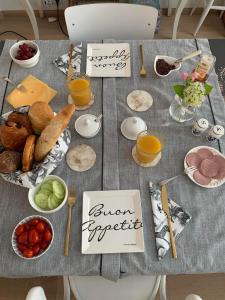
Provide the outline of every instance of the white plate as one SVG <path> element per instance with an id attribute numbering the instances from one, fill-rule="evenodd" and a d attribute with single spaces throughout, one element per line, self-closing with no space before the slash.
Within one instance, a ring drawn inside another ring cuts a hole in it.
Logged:
<path id="1" fill-rule="evenodd" d="M 207 185 L 202 185 L 195 181 L 194 177 L 193 179 L 193 173 L 195 172 L 190 172 L 188 175 L 189 178 L 196 184 L 202 187 L 207 188 L 215 188 L 220 186 L 225 183 L 225 178 L 221 180 L 216 179 L 212 179 L 212 181 Z M 186 154 L 184 161 L 184 168 L 187 168 L 188 166 L 186 162 L 186 158 L 189 153 L 196 153 L 198 150 L 203 149 L 207 149 L 211 151 L 214 155 L 219 155 L 224 158 L 225 158 L 225 156 L 223 155 L 217 150 L 211 147 L 205 146 L 201 146 L 193 148 Z"/>
<path id="2" fill-rule="evenodd" d="M 142 217 L 140 191 L 138 190 L 119 190 L 115 191 L 92 191 L 83 193 L 83 205 L 82 228 L 82 254 L 110 253 L 144 252 L 144 242 L 142 222 Z M 134 230 L 134 224 L 137 220 L 137 222 Z"/>
<path id="3" fill-rule="evenodd" d="M 131 77 L 130 52 L 130 45 L 127 43 L 122 43 L 118 44 L 87 44 L 87 57 L 86 70 L 86 74 L 91 77 Z"/>

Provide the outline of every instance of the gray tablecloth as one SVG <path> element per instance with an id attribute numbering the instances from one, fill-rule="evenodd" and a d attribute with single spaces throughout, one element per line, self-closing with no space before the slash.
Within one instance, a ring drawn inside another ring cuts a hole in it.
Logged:
<path id="1" fill-rule="evenodd" d="M 37 261 L 27 262 L 16 257 L 11 248 L 10 240 L 12 231 L 17 222 L 24 217 L 35 213 L 29 205 L 27 198 L 27 190 L 7 183 L 0 179 L 1 200 L 0 205 L 1 216 L 0 223 L 1 232 L 0 239 L 1 250 L 0 263 L 0 276 L 17 277 L 48 275 L 76 274 L 85 275 L 99 274 L 114 280 L 124 274 L 168 274 L 191 273 L 224 272 L 225 268 L 225 235 L 224 231 L 225 223 L 224 186 L 210 190 L 196 186 L 186 177 L 182 177 L 170 184 L 169 189 L 170 196 L 187 210 L 194 217 L 184 230 L 177 243 L 178 257 L 176 261 L 172 259 L 169 252 L 160 263 L 157 258 L 151 207 L 147 186 L 149 180 L 156 181 L 182 172 L 184 155 L 193 147 L 207 144 L 203 139 L 191 136 L 191 123 L 179 124 L 172 120 L 169 115 L 168 109 L 174 95 L 171 87 L 173 83 L 180 82 L 179 73 L 174 73 L 166 79 L 158 79 L 153 72 L 153 63 L 155 55 L 162 54 L 180 57 L 199 48 L 206 52 L 211 52 L 207 40 L 162 40 L 140 42 L 136 41 L 130 42 L 132 54 L 132 78 L 118 78 L 92 79 L 95 96 L 95 104 L 89 111 L 95 114 L 103 112 L 104 116 L 102 132 L 95 138 L 87 141 L 97 151 L 97 163 L 93 169 L 83 174 L 73 173 L 63 162 L 54 173 L 65 179 L 69 185 L 75 185 L 78 192 L 78 199 L 77 206 L 73 213 L 73 220 L 71 249 L 69 258 L 63 257 L 63 247 L 67 207 L 57 213 L 48 216 L 54 226 L 56 235 L 54 244 L 47 254 Z M 82 192 L 86 190 L 135 189 L 141 189 L 144 229 L 145 253 L 105 255 L 81 255 L 81 228 Z M 66 103 L 67 92 L 64 75 L 51 64 L 52 59 L 58 55 L 66 52 L 68 48 L 68 41 L 55 41 L 47 42 L 39 41 L 41 52 L 41 58 L 38 66 L 29 70 L 24 70 L 11 63 L 8 57 L 8 50 L 12 42 L 6 42 L 0 61 L 5 72 L 10 72 L 11 79 L 19 82 L 27 73 L 32 73 L 58 90 L 58 96 L 51 102 L 55 110 Z M 120 132 L 120 125 L 123 119 L 133 115 L 138 115 L 146 121 L 149 128 L 160 130 L 165 138 L 165 148 L 162 159 L 157 167 L 145 169 L 137 166 L 131 158 L 131 150 L 134 143 L 123 138 Z M 212 93 L 198 112 L 198 116 L 205 117 L 212 123 L 217 123 L 225 126 L 225 115 L 224 104 L 217 81 L 217 76 L 213 70 L 208 81 L 215 86 Z M 126 95 L 134 89 L 143 89 L 151 93 L 154 99 L 153 107 L 148 112 L 140 113 L 133 112 L 126 106 Z M 144 46 L 145 65 L 148 72 L 148 78 L 140 78 L 138 74 L 139 70 L 139 57 L 138 52 L 140 43 Z M 73 138 L 72 145 L 85 141 L 73 131 L 74 119 L 81 114 L 76 113 L 70 125 Z M 192 70 L 197 58 L 183 63 L 183 70 Z M 5 83 L 0 83 L 0 102 L 5 96 Z M 224 152 L 224 138 L 221 143 L 212 145 Z M 8 104 L 4 102 L 3 109 L 4 113 L 10 109 Z M 7 87 L 7 94 L 12 87 Z M 84 48 L 84 58 L 86 53 Z"/>

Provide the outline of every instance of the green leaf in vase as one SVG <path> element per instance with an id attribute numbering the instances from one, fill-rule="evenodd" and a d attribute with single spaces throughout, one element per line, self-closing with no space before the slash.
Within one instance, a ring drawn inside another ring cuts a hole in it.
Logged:
<path id="1" fill-rule="evenodd" d="M 209 95 L 213 88 L 214 87 L 206 83 L 204 83 L 205 93 L 205 95 Z"/>
<path id="2" fill-rule="evenodd" d="M 181 98 L 183 98 L 183 93 L 185 86 L 183 85 L 174 85 L 173 88 L 176 94 Z"/>

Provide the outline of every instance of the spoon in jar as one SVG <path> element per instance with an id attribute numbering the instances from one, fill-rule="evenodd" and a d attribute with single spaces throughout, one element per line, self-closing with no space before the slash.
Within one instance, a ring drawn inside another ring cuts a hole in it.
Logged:
<path id="1" fill-rule="evenodd" d="M 182 58 L 177 59 L 173 64 L 176 66 L 180 63 L 181 63 L 196 56 L 201 54 L 203 52 L 200 50 L 196 51 L 195 51 L 187 55 Z"/>

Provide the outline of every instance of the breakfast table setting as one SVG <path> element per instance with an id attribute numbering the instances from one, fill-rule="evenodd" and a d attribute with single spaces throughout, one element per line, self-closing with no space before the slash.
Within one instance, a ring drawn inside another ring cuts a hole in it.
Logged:
<path id="1" fill-rule="evenodd" d="M 99 275 L 114 281 L 124 276 L 137 274 L 144 275 L 177 274 L 223 273 L 225 269 L 224 239 L 225 213 L 224 199 L 225 165 L 225 139 L 223 135 L 225 125 L 224 86 L 225 79 L 223 53 L 225 42 L 203 39 L 185 39 L 181 40 L 162 40 L 124 41 L 110 40 L 83 42 L 72 47 L 69 40 L 47 41 L 35 41 L 39 52 L 38 63 L 30 68 L 22 67 L 11 57 L 15 41 L 9 40 L 0 43 L 0 76 L 9 78 L 16 86 L 5 80 L 0 80 L 0 105 L 3 122 L 0 126 L 7 126 L 7 114 L 16 108 L 16 113 L 27 114 L 33 126 L 32 109 L 36 103 L 24 102 L 12 92 L 21 84 L 27 86 L 26 78 L 43 81 L 51 92 L 49 98 L 45 91 L 37 100 L 47 102 L 52 109 L 50 122 L 36 138 L 36 147 L 43 148 L 40 144 L 43 132 L 56 121 L 52 137 L 64 121 L 62 129 L 58 134 L 54 148 L 49 148 L 44 159 L 34 154 L 36 161 L 40 161 L 40 173 L 35 177 L 29 168 L 31 176 L 17 177 L 0 171 L 1 215 L 0 222 L 1 236 L 0 276 L 12 278 L 73 275 Z M 42 221 L 51 234 L 51 238 L 41 254 L 36 257 L 23 255 L 17 235 L 18 225 L 28 224 L 33 231 L 30 216 Z M 80 78 L 80 74 L 86 74 L 80 79 L 91 84 L 90 101 L 83 109 L 74 102 L 72 79 Z M 198 98 L 190 98 L 185 89 L 190 87 L 204 93 L 204 100 L 195 109 L 184 109 L 180 103 Z M 206 77 L 201 82 L 196 76 L 201 55 L 213 63 Z M 66 255 L 64 247 L 68 225 L 67 221 L 68 209 L 67 198 L 72 201 L 70 236 Z M 157 149 L 154 153 L 154 159 L 150 159 L 144 143 L 150 137 Z M 193 52 L 189 59 L 176 61 Z M 174 180 L 162 183 L 162 181 L 176 176 Z M 174 61 L 164 61 L 173 56 Z M 34 88 L 41 83 L 35 81 Z M 46 208 L 45 197 L 49 200 Z M 143 62 L 145 74 L 141 68 Z M 184 85 L 178 85 L 183 79 Z M 20 223 L 25 218 L 27 223 Z M 0 138 L 3 145 L 0 127 Z M 42 105 L 39 110 L 42 115 Z"/>

